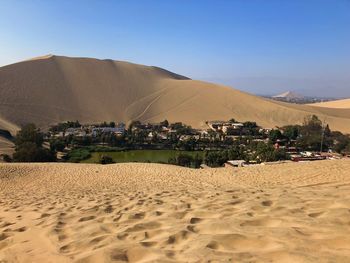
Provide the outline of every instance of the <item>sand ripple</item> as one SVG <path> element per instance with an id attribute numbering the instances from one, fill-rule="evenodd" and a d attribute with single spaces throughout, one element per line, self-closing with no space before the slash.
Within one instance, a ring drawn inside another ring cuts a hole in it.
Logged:
<path id="1" fill-rule="evenodd" d="M 319 262 L 349 262 L 350 252 L 350 161 L 342 160 L 229 169 L 194 170 L 165 165 L 149 164 L 120 164 L 107 166 L 80 164 L 0 164 L 0 262 Z"/>

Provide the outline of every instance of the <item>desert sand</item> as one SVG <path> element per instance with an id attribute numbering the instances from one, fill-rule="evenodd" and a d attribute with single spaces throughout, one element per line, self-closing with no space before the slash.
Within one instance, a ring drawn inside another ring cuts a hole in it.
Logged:
<path id="1" fill-rule="evenodd" d="M 312 106 L 324 107 L 329 108 L 348 109 L 350 109 L 350 99 L 342 99 L 344 100 L 339 100 L 324 102 L 320 103 L 310 104 Z"/>
<path id="2" fill-rule="evenodd" d="M 240 168 L 225 168 L 197 170 L 157 164 L 119 164 L 103 166 L 90 164 L 0 164 L 0 262 L 294 262 L 350 262 L 350 160 L 338 160 L 307 163 L 290 163 Z"/>
<path id="3" fill-rule="evenodd" d="M 14 151 L 14 146 L 13 142 L 10 141 L 4 138 L 0 137 L 0 155 L 2 154 L 6 154 L 11 155 Z"/>
<path id="4" fill-rule="evenodd" d="M 32 122 L 44 128 L 61 121 L 78 120 L 83 123 L 110 121 L 122 121 L 127 123 L 133 120 L 139 120 L 143 122 L 156 122 L 167 119 L 171 122 L 181 121 L 196 128 L 206 127 L 205 121 L 235 119 L 239 121 L 255 121 L 261 126 L 266 128 L 301 123 L 307 115 L 317 114 L 323 121 L 325 119 L 332 129 L 350 133 L 350 109 L 332 109 L 303 105 L 296 105 L 278 102 L 251 95 L 229 87 L 193 80 L 159 68 L 112 60 L 101 60 L 89 58 L 75 58 L 60 56 L 48 55 L 31 60 L 0 67 L 0 129 L 5 129 L 11 131 L 13 135 L 21 124 Z"/>

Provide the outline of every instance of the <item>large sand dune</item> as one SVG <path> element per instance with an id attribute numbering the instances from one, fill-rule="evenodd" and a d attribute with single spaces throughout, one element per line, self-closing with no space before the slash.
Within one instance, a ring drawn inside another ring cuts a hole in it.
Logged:
<path id="1" fill-rule="evenodd" d="M 329 123 L 331 128 L 345 132 L 350 132 L 350 110 L 321 108 L 317 107 L 293 105 L 269 100 L 254 96 L 231 88 L 199 81 L 195 81 L 159 68 L 109 60 L 101 60 L 86 58 L 73 58 L 57 56 L 45 56 L 39 58 L 10 65 L 0 68 L 0 127 L 14 132 L 21 125 L 28 122 L 33 122 L 43 127 L 65 120 L 80 120 L 81 122 L 120 121 L 128 122 L 134 120 L 153 122 L 167 119 L 172 122 L 181 121 L 196 127 L 204 127 L 207 120 L 226 120 L 233 118 L 242 121 L 255 121 L 263 127 L 272 127 L 290 124 L 301 123 L 305 116 L 316 114 Z"/>
<path id="2" fill-rule="evenodd" d="M 166 165 L 150 164 L 120 164 L 107 166 L 79 164 L 0 164 L 0 262 L 234 262 L 349 262 L 350 254 L 350 160 L 307 162 L 239 168 L 226 168 L 202 170 L 195 170 Z"/>
<path id="3" fill-rule="evenodd" d="M 13 142 L 10 141 L 4 138 L 0 137 L 0 155 L 3 154 L 9 154 L 9 155 L 13 153 L 14 151 L 14 146 Z"/>
<path id="4" fill-rule="evenodd" d="M 329 108 L 348 109 L 350 109 L 350 99 L 342 99 L 344 100 L 339 100 L 324 102 L 320 103 L 310 104 L 312 106 L 324 107 Z"/>

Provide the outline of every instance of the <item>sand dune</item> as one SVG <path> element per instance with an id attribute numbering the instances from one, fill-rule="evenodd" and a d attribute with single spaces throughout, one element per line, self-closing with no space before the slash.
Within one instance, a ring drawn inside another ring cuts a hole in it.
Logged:
<path id="1" fill-rule="evenodd" d="M 166 119 L 172 122 L 181 121 L 196 127 L 204 127 L 207 120 L 226 120 L 233 118 L 242 121 L 255 121 L 262 126 L 271 128 L 288 124 L 301 123 L 306 115 L 318 114 L 322 119 L 326 118 L 331 128 L 350 133 L 350 110 L 321 108 L 317 107 L 293 105 L 269 100 L 254 96 L 228 87 L 192 80 L 157 67 L 150 67 L 124 62 L 83 58 L 73 58 L 50 55 L 0 68 L 0 128 L 6 128 L 14 132 L 21 125 L 28 122 L 33 122 L 43 127 L 65 120 L 78 120 L 82 122 L 119 121 L 129 122 L 135 120 L 154 122 Z"/>
<path id="2" fill-rule="evenodd" d="M 350 109 L 350 99 L 345 99 L 343 100 L 339 100 L 324 102 L 320 103 L 310 104 L 312 106 L 324 107 L 329 108 L 348 109 Z"/>
<path id="3" fill-rule="evenodd" d="M 3 154 L 12 154 L 14 151 L 14 144 L 10 141 L 4 138 L 0 137 L 0 155 Z"/>
<path id="4" fill-rule="evenodd" d="M 348 262 L 350 255 L 350 193 L 349 160 L 296 163 L 239 168 L 226 168 L 202 170 L 195 170 L 166 165 L 152 164 L 122 164 L 105 166 L 80 164 L 0 164 L 0 262 L 7 262 Z"/>

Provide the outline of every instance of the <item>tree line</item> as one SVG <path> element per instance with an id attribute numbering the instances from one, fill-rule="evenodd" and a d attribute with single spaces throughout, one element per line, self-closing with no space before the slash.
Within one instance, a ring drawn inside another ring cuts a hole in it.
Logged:
<path id="1" fill-rule="evenodd" d="M 169 160 L 168 163 L 191 167 L 199 167 L 202 162 L 213 167 L 220 167 L 228 160 L 244 160 L 248 162 L 268 162 L 289 159 L 288 155 L 284 149 L 276 146 L 281 145 L 288 147 L 292 146 L 301 151 L 326 151 L 331 150 L 343 154 L 350 153 L 350 137 L 338 131 L 331 131 L 330 127 L 314 115 L 305 119 L 302 125 L 290 125 L 271 130 L 268 134 L 261 134 L 256 123 L 247 121 L 244 125 L 247 135 L 233 138 L 214 131 L 208 131 L 210 137 L 195 139 L 191 136 L 185 140 L 179 140 L 180 136 L 193 133 L 191 127 L 181 123 L 171 124 L 166 120 L 153 128 L 160 131 L 162 127 L 168 127 L 174 129 L 176 133 L 169 134 L 166 141 L 156 137 L 149 141 L 145 142 L 148 132 L 133 128 L 143 125 L 139 122 L 132 122 L 124 134 L 117 136 L 113 133 L 99 134 L 96 139 L 88 136 L 79 138 L 72 135 L 61 138 L 51 137 L 44 148 L 44 133 L 33 124 L 24 125 L 14 138 L 15 152 L 12 156 L 3 156 L 4 161 L 23 162 L 49 162 L 56 161 L 57 152 L 62 152 L 68 145 L 73 149 L 65 156 L 66 160 L 76 162 L 89 158 L 91 151 L 98 151 L 99 146 L 91 146 L 97 141 L 118 149 L 132 149 L 136 146 L 146 150 L 148 146 L 164 148 L 168 149 L 192 151 L 197 150 L 205 150 L 204 158 L 188 156 L 181 154 L 177 157 Z M 76 121 L 55 126 L 54 130 L 64 130 L 68 127 L 81 127 L 80 123 Z M 116 125 L 112 122 L 107 123 L 101 123 L 102 127 Z M 107 157 L 100 161 L 106 163 L 111 162 Z"/>

